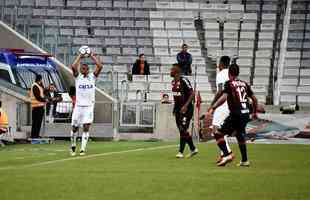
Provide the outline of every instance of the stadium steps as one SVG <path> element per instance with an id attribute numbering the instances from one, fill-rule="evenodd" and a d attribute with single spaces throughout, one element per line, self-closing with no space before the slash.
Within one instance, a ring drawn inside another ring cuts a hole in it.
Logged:
<path id="1" fill-rule="evenodd" d="M 208 57 L 207 52 L 208 51 L 206 47 L 205 46 L 205 31 L 203 27 L 203 20 L 202 20 L 199 18 L 195 20 L 195 27 L 198 34 L 198 38 L 200 42 L 201 49 L 202 55 L 205 59 L 205 65 L 208 78 L 210 85 L 211 85 L 212 93 L 215 93 L 216 91 L 216 62 L 215 62 L 210 58 Z"/>

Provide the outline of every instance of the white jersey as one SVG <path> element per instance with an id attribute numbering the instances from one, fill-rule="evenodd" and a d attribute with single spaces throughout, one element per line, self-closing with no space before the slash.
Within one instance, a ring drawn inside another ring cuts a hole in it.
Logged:
<path id="1" fill-rule="evenodd" d="M 215 110 L 213 117 L 212 125 L 220 127 L 229 114 L 229 110 L 228 105 L 226 100 L 224 103 Z M 228 69 L 224 69 L 217 73 L 216 80 L 217 91 L 219 90 L 218 86 L 221 84 L 223 88 L 225 83 L 225 82 L 229 80 L 228 71 Z"/>
<path id="2" fill-rule="evenodd" d="M 216 79 L 216 83 L 217 91 L 219 90 L 218 85 L 221 84 L 224 86 L 225 82 L 229 80 L 228 71 L 228 69 L 225 69 L 221 70 L 218 74 L 217 72 Z"/>
<path id="3" fill-rule="evenodd" d="M 79 106 L 93 106 L 95 102 L 95 84 L 96 78 L 94 74 L 93 73 L 89 73 L 85 78 L 84 75 L 80 74 L 76 77 L 75 83 L 76 91 L 76 105 Z"/>

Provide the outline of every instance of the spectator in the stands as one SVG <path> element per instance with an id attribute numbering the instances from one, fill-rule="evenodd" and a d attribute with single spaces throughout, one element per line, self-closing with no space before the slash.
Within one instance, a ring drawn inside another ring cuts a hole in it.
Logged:
<path id="1" fill-rule="evenodd" d="M 37 74 L 35 78 L 35 81 L 32 86 L 30 91 L 30 95 L 32 111 L 32 123 L 31 134 L 31 138 L 39 138 L 40 136 L 40 131 L 43 118 L 44 114 L 44 109 L 46 101 L 44 97 L 44 88 L 41 75 Z"/>
<path id="2" fill-rule="evenodd" d="M 182 46 L 182 50 L 177 54 L 177 61 L 182 71 L 181 70 L 182 75 L 192 75 L 192 71 L 191 67 L 192 61 L 192 56 L 191 54 L 187 52 L 188 48 L 187 44 L 183 44 Z"/>
<path id="3" fill-rule="evenodd" d="M 150 75 L 150 71 L 148 62 L 145 60 L 145 56 L 144 54 L 140 54 L 139 57 L 134 64 L 132 70 L 132 74 L 135 75 Z"/>
<path id="4" fill-rule="evenodd" d="M 162 95 L 161 103 L 164 104 L 170 104 L 171 103 L 169 99 L 169 95 L 165 93 L 165 94 Z"/>
<path id="5" fill-rule="evenodd" d="M 48 101 L 46 105 L 46 111 L 47 121 L 49 122 L 53 122 L 53 121 L 54 116 L 55 118 L 56 112 L 57 103 L 62 101 L 62 97 L 61 95 L 56 89 L 55 85 L 52 82 L 47 89 L 45 91 L 45 98 L 49 100 Z"/>

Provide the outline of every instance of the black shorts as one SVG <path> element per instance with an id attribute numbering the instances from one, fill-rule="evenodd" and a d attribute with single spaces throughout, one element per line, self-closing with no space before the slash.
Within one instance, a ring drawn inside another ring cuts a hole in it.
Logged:
<path id="1" fill-rule="evenodd" d="M 237 134 L 245 134 L 246 132 L 246 126 L 249 121 L 250 121 L 250 117 L 248 113 L 246 114 L 231 114 L 225 119 L 223 124 L 221 127 L 218 131 L 224 134 L 224 135 L 228 135 L 231 136 L 235 131 L 236 133 Z"/>
<path id="2" fill-rule="evenodd" d="M 175 118 L 177 126 L 181 134 L 182 133 L 187 132 L 187 131 L 189 128 L 191 120 L 193 116 L 193 107 L 188 107 L 188 109 L 186 113 L 184 113 L 184 114 L 179 111 L 181 110 L 177 110 L 174 114 L 175 114 Z"/>

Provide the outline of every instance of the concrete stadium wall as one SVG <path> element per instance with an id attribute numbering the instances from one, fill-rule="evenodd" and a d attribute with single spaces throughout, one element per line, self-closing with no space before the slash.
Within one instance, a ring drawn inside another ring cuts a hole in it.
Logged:
<path id="1" fill-rule="evenodd" d="M 22 127 L 18 127 L 19 122 L 17 121 L 21 119 L 19 118 L 25 118 L 22 116 L 17 116 L 21 113 L 17 111 L 19 110 L 18 106 L 19 104 L 23 105 L 25 110 L 27 110 L 28 109 L 27 104 L 24 103 L 24 101 L 17 98 L 11 95 L 4 93 L 0 92 L 0 99 L 2 102 L 2 108 L 7 114 L 9 122 L 9 126 L 11 127 L 11 131 L 15 139 L 21 139 L 26 138 L 27 134 L 26 132 L 20 129 Z M 29 114 L 30 110 L 27 111 L 29 112 L 24 112 L 25 115 Z"/>

